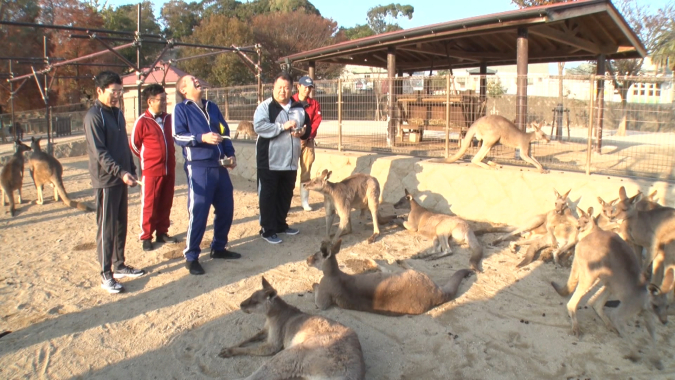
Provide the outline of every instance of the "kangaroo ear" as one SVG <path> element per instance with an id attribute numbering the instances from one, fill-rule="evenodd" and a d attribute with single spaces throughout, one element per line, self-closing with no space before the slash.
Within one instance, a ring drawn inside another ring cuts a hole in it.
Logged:
<path id="1" fill-rule="evenodd" d="M 263 275 L 262 280 L 262 282 L 263 290 L 269 291 L 268 290 L 274 291 L 274 289 L 271 285 L 265 278 Z"/>
<path id="2" fill-rule="evenodd" d="M 663 280 L 662 287 L 662 291 L 667 294 L 668 293 L 673 289 L 675 282 L 675 273 L 673 268 L 671 267 L 666 270 L 665 276 Z"/>
<path id="3" fill-rule="evenodd" d="M 410 194 L 407 189 L 404 188 L 405 195 L 409 195 Z"/>
<path id="4" fill-rule="evenodd" d="M 649 194 L 649 197 L 648 197 L 650 201 L 655 201 L 655 198 L 657 194 L 657 190 L 654 190 L 653 192 Z"/>
<path id="5" fill-rule="evenodd" d="M 32 135 L 31 140 L 32 143 L 33 141 L 34 143 L 35 139 Z"/>
<path id="6" fill-rule="evenodd" d="M 571 189 L 567 191 L 563 196 L 563 198 L 564 198 L 566 199 L 571 191 Z"/>
<path id="7" fill-rule="evenodd" d="M 593 207 L 589 207 L 587 213 L 588 215 L 592 216 L 594 211 Z"/>
<path id="8" fill-rule="evenodd" d="M 626 192 L 625 188 L 623 185 L 619 190 L 619 198 L 620 200 L 624 200 L 628 198 Z"/>
<path id="9" fill-rule="evenodd" d="M 585 213 L 584 210 L 577 206 L 577 210 L 581 216 L 582 216 L 586 215 L 586 211 Z"/>
<path id="10" fill-rule="evenodd" d="M 601 197 L 597 197 L 599 204 L 602 204 L 600 205 L 605 206 L 606 204 L 606 203 Z"/>
<path id="11" fill-rule="evenodd" d="M 554 194 L 556 197 L 557 198 L 561 198 L 561 195 L 556 191 L 558 190 L 554 189 Z"/>
<path id="12" fill-rule="evenodd" d="M 640 192 L 637 193 L 639 194 L 637 194 L 631 198 L 630 203 L 632 204 L 636 204 L 642 200 L 643 196 L 644 195 Z"/>
<path id="13" fill-rule="evenodd" d="M 610 205 L 614 206 L 614 205 L 618 203 L 620 199 L 618 198 L 610 202 Z"/>
<path id="14" fill-rule="evenodd" d="M 340 250 L 342 240 L 340 239 L 338 239 L 332 247 L 331 252 L 333 255 L 337 254 Z"/>
<path id="15" fill-rule="evenodd" d="M 332 173 L 332 171 L 328 171 L 326 176 L 325 178 L 326 180 L 329 179 Z"/>
<path id="16" fill-rule="evenodd" d="M 317 175 L 322 177 L 326 178 L 329 174 L 327 173 L 329 173 L 327 169 L 325 169 L 319 174 Z"/>

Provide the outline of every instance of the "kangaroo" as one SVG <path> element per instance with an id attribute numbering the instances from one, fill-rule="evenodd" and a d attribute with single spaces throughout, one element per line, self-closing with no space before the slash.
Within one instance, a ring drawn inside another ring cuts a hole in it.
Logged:
<path id="1" fill-rule="evenodd" d="M 14 142 L 16 151 L 0 172 L 0 185 L 2 189 L 2 205 L 5 206 L 5 198 L 7 198 L 9 205 L 9 210 L 11 217 L 15 216 L 15 204 L 13 192 L 16 190 L 18 193 L 18 203 L 21 204 L 22 200 L 21 192 L 24 169 L 24 157 L 23 152 L 30 151 L 29 147 L 18 140 Z"/>
<path id="2" fill-rule="evenodd" d="M 365 378 L 365 366 L 361 346 L 357 335 L 352 329 L 325 317 L 306 314 L 283 301 L 276 290 L 262 277 L 262 289 L 255 292 L 240 305 L 243 312 L 263 314 L 267 317 L 263 329 L 250 338 L 232 347 L 222 349 L 218 356 L 222 358 L 228 358 L 239 355 L 274 356 L 245 380 L 253 380 L 315 379 L 320 380 L 361 380 Z M 261 341 L 265 342 L 254 346 L 248 344 Z"/>
<path id="3" fill-rule="evenodd" d="M 668 311 L 668 295 L 673 292 L 675 285 L 675 219 L 671 219 L 659 226 L 655 233 L 651 250 L 653 259 L 651 281 L 649 289 L 653 298 L 659 299 L 658 304 L 662 306 L 666 310 L 660 310 L 667 315 L 671 312 Z"/>
<path id="4" fill-rule="evenodd" d="M 344 273 L 340 269 L 335 255 L 339 252 L 342 240 L 338 239 L 333 245 L 328 241 L 323 242 L 320 251 L 307 258 L 307 264 L 322 270 L 323 276 L 319 284 L 313 284 L 316 306 L 323 310 L 334 304 L 341 308 L 394 316 L 422 314 L 435 307 L 454 299 L 458 289 L 463 279 L 473 272 L 465 268 L 455 272 L 445 286 L 440 287 L 425 274 L 411 269 L 397 274 L 376 272 L 351 275 Z"/>
<path id="5" fill-rule="evenodd" d="M 239 134 L 241 133 L 245 139 L 249 139 L 254 140 L 257 138 L 257 134 L 255 133 L 253 124 L 249 121 L 241 121 L 238 125 L 237 129 L 233 137 L 233 139 L 237 139 Z"/>
<path id="6" fill-rule="evenodd" d="M 527 133 L 521 131 L 510 121 L 502 116 L 494 115 L 489 115 L 480 118 L 470 127 L 462 141 L 461 147 L 455 155 L 442 161 L 448 163 L 454 162 L 463 157 L 470 145 L 472 139 L 475 135 L 478 140 L 482 140 L 482 146 L 470 162 L 486 169 L 492 169 L 496 166 L 491 162 L 487 162 L 491 165 L 481 162 L 489 152 L 492 147 L 498 143 L 514 148 L 519 148 L 522 159 L 536 167 L 542 173 L 548 173 L 537 160 L 530 155 L 530 142 L 542 140 L 547 142 L 551 141 L 541 129 L 539 125 L 533 123 L 534 131 Z"/>
<path id="7" fill-rule="evenodd" d="M 330 232 L 336 211 L 340 219 L 339 225 L 335 235 L 336 239 L 345 234 L 352 233 L 352 228 L 350 214 L 352 208 L 361 210 L 361 218 L 365 215 L 366 208 L 370 210 L 373 222 L 373 234 L 367 241 L 372 244 L 379 235 L 378 217 L 377 213 L 380 195 L 380 186 L 376 178 L 366 174 L 358 173 L 350 176 L 337 183 L 328 182 L 332 171 L 317 172 L 317 177 L 302 185 L 306 189 L 324 193 L 324 203 L 326 214 L 326 237 L 330 241 Z"/>
<path id="8" fill-rule="evenodd" d="M 646 211 L 639 211 L 636 206 L 642 201 L 643 195 L 640 191 L 634 196 L 629 198 L 623 185 L 619 190 L 619 196 L 620 200 L 616 205 L 616 210 L 612 216 L 612 220 L 620 224 L 619 235 L 629 243 L 633 245 L 636 254 L 638 258 L 642 258 L 642 248 L 646 249 L 647 253 L 644 260 L 640 260 L 643 268 L 647 268 L 651 264 L 653 259 L 652 254 L 653 239 L 658 228 L 662 224 L 675 219 L 675 209 L 668 207 L 661 207 Z"/>
<path id="9" fill-rule="evenodd" d="M 556 265 L 560 264 L 559 259 L 561 255 L 569 251 L 577 243 L 577 220 L 572 214 L 567 204 L 568 196 L 570 190 L 562 196 L 554 189 L 556 197 L 556 208 L 548 213 L 545 220 L 546 232 L 543 236 L 536 236 L 526 241 L 514 242 L 510 244 L 511 251 L 515 253 L 518 246 L 525 245 L 529 245 L 525 258 L 516 266 L 519 268 L 530 264 L 534 259 L 537 252 L 546 247 L 553 247 L 552 256 Z"/>
<path id="10" fill-rule="evenodd" d="M 577 308 L 581 298 L 598 283 L 602 286 L 592 297 L 588 302 L 609 329 L 630 340 L 630 334 L 626 334 L 624 327 L 627 321 L 642 313 L 648 330 L 653 342 L 655 341 L 655 329 L 654 316 L 657 315 L 644 277 L 640 273 L 639 264 L 630 246 L 615 233 L 600 229 L 593 218 L 593 208 L 589 207 L 588 212 L 579 209 L 579 241 L 576 246 L 571 272 L 566 285 L 551 284 L 559 295 L 566 296 L 574 292 L 567 305 L 568 314 L 572 324 L 572 331 L 576 336 L 580 336 L 580 330 L 576 315 Z M 610 318 L 604 313 L 603 307 L 610 295 L 615 297 L 621 302 Z M 631 358 L 635 358 L 637 350 L 633 342 L 629 341 L 631 348 Z M 667 321 L 662 314 L 658 316 L 663 324 Z M 657 360 L 654 365 L 661 370 L 662 366 Z"/>
<path id="11" fill-rule="evenodd" d="M 57 203 L 60 195 L 66 205 L 86 212 L 94 210 L 84 203 L 70 200 L 66 191 L 63 185 L 62 177 L 63 169 L 61 163 L 55 158 L 45 152 L 41 151 L 40 144 L 41 137 L 36 139 L 31 136 L 31 145 L 33 152 L 29 159 L 29 171 L 37 190 L 37 204 L 41 205 L 44 203 L 43 188 L 43 184 L 51 184 L 54 188 L 54 198 Z"/>
<path id="12" fill-rule="evenodd" d="M 483 254 L 483 248 L 467 222 L 459 217 L 436 213 L 428 210 L 420 205 L 408 191 L 404 188 L 405 194 L 393 207 L 397 209 L 410 208 L 407 221 L 403 221 L 403 226 L 409 231 L 419 233 L 426 237 L 435 239 L 429 253 L 419 258 L 426 258 L 437 259 L 451 255 L 452 251 L 450 245 L 451 237 L 460 243 L 467 244 L 472 252 L 470 259 L 471 269 L 477 272 L 481 271 L 481 262 Z"/>
<path id="13" fill-rule="evenodd" d="M 611 230 L 615 232 L 618 232 L 620 225 L 617 223 L 610 221 L 616 212 L 616 204 L 620 199 L 620 197 L 610 202 L 606 202 L 600 197 L 598 197 L 598 201 L 602 207 L 601 209 L 601 213 L 597 222 L 599 227 L 606 230 Z M 656 198 L 657 191 L 655 190 L 646 198 L 643 197 L 637 204 L 635 208 L 639 211 L 649 211 L 654 209 L 664 207 L 657 203 Z"/>

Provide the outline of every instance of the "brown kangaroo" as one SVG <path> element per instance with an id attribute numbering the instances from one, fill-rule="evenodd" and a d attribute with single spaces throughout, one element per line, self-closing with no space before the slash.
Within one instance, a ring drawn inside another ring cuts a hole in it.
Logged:
<path id="1" fill-rule="evenodd" d="M 40 144 L 41 137 L 36 139 L 31 137 L 31 145 L 33 152 L 29 159 L 29 171 L 37 190 L 37 204 L 41 205 L 44 203 L 43 188 L 44 184 L 51 184 L 54 188 L 54 198 L 57 203 L 60 195 L 65 205 L 84 211 L 94 211 L 84 203 L 70 200 L 66 191 L 63 185 L 62 177 L 63 169 L 61 163 L 55 158 L 45 152 L 41 151 Z"/>
<path id="2" fill-rule="evenodd" d="M 21 192 L 24 169 L 24 157 L 23 152 L 30 151 L 29 147 L 17 139 L 14 144 L 16 151 L 0 172 L 0 185 L 2 189 L 2 205 L 5 206 L 5 199 L 6 197 L 9 203 L 9 211 L 12 218 L 15 214 L 15 204 L 13 192 L 16 190 L 18 193 L 18 203 L 21 204 L 22 200 Z"/>
<path id="3" fill-rule="evenodd" d="M 451 238 L 460 243 L 468 245 L 472 253 L 470 259 L 471 269 L 478 272 L 481 272 L 481 262 L 483 254 L 483 248 L 467 222 L 459 217 L 436 213 L 428 210 L 420 205 L 408 191 L 404 188 L 405 194 L 393 207 L 399 209 L 407 208 L 410 209 L 407 221 L 403 222 L 403 226 L 409 231 L 418 233 L 429 238 L 433 238 L 434 242 L 429 253 L 418 258 L 425 258 L 431 256 L 431 259 L 437 259 L 451 255 L 452 251 L 450 245 Z"/>
<path id="4" fill-rule="evenodd" d="M 618 232 L 620 225 L 617 223 L 610 221 L 616 212 L 616 204 L 620 201 L 620 197 L 610 202 L 606 202 L 600 197 L 598 197 L 598 201 L 602 207 L 598 220 L 598 226 L 603 229 Z M 656 200 L 657 191 L 655 190 L 646 198 L 643 197 L 637 204 L 635 208 L 639 211 L 647 211 L 663 207 Z M 641 194 L 641 191 L 637 192 Z"/>
<path id="5" fill-rule="evenodd" d="M 336 239 L 345 234 L 352 233 L 352 228 L 350 214 L 352 208 L 361 210 L 361 217 L 365 215 L 365 210 L 370 210 L 373 222 L 373 235 L 368 239 L 368 243 L 373 243 L 379 234 L 378 217 L 378 210 L 380 194 L 380 187 L 377 179 L 367 174 L 359 173 L 350 176 L 337 183 L 329 182 L 331 171 L 323 170 L 323 172 L 317 172 L 317 177 L 302 185 L 305 189 L 317 191 L 324 194 L 324 203 L 326 215 L 326 239 L 330 239 L 330 232 L 336 211 L 340 219 L 339 225 L 335 235 Z"/>
<path id="6" fill-rule="evenodd" d="M 470 145 L 472 139 L 475 135 L 478 140 L 482 140 L 482 146 L 471 161 L 474 164 L 487 169 L 491 169 L 496 168 L 492 162 L 487 162 L 492 165 L 484 164 L 482 161 L 493 146 L 499 143 L 514 148 L 519 148 L 522 159 L 536 167 L 542 173 L 548 173 L 542 166 L 531 154 L 530 143 L 534 141 L 542 140 L 548 142 L 550 141 L 538 124 L 533 124 L 534 130 L 533 132 L 526 133 L 520 130 L 510 121 L 502 116 L 496 115 L 489 115 L 480 118 L 470 127 L 462 141 L 462 145 L 458 152 L 453 156 L 441 161 L 449 163 L 454 162 L 463 157 Z"/>
<path id="7" fill-rule="evenodd" d="M 232 139 L 237 139 L 240 133 L 244 139 L 249 139 L 254 140 L 257 138 L 257 134 L 255 133 L 253 124 L 249 121 L 241 121 L 238 125 L 235 133 Z"/>
<path id="8" fill-rule="evenodd" d="M 668 304 L 668 296 L 675 288 L 675 219 L 671 219 L 659 226 L 656 231 L 651 249 L 651 255 L 653 258 L 651 279 L 649 289 L 653 298 L 657 298 L 665 309 L 663 312 L 669 315 Z"/>
<path id="9" fill-rule="evenodd" d="M 250 338 L 232 347 L 222 349 L 218 356 L 227 358 L 239 355 L 274 356 L 245 380 L 283 380 L 287 379 L 346 380 L 361 380 L 365 378 L 365 366 L 361 346 L 357 335 L 352 329 L 325 317 L 307 314 L 284 302 L 273 287 L 262 277 L 262 289 L 255 292 L 240 305 L 243 312 L 263 314 L 267 317 L 263 329 Z M 261 341 L 265 342 L 254 346 L 248 344 Z"/>
<path id="10" fill-rule="evenodd" d="M 630 335 L 625 333 L 624 327 L 627 321 L 639 314 L 643 314 L 651 339 L 655 341 L 654 318 L 656 311 L 663 309 L 654 306 L 644 278 L 640 272 L 639 263 L 630 246 L 616 234 L 599 228 L 592 216 L 592 206 L 587 213 L 579 208 L 579 241 L 576 246 L 571 272 L 566 285 L 562 286 L 554 282 L 550 283 L 562 297 L 574 293 L 566 306 L 572 323 L 572 330 L 575 335 L 581 335 L 576 315 L 577 307 L 583 296 L 599 283 L 601 287 L 588 302 L 608 328 L 629 340 L 631 351 L 630 358 L 636 358 L 637 351 Z M 616 298 L 621 302 L 610 318 L 604 313 L 603 307 L 610 295 Z M 661 361 L 655 360 L 653 365 L 662 370 Z M 664 315 L 658 314 L 659 319 L 664 323 L 667 321 Z"/>
<path id="11" fill-rule="evenodd" d="M 341 272 L 335 255 L 339 252 L 342 240 L 338 239 L 331 247 L 329 241 L 324 241 L 319 252 L 307 258 L 307 264 L 323 271 L 323 276 L 319 284 L 313 284 L 316 306 L 323 310 L 333 305 L 343 308 L 387 315 L 418 315 L 455 298 L 458 289 L 463 279 L 473 272 L 465 268 L 454 273 L 447 284 L 441 288 L 425 274 L 412 270 L 396 274 L 388 273 L 367 273 L 352 275 Z"/>

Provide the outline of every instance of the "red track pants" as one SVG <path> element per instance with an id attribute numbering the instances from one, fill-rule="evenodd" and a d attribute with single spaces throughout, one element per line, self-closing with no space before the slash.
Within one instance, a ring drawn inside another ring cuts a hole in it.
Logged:
<path id="1" fill-rule="evenodd" d="M 140 240 L 145 240 L 152 239 L 152 234 L 156 231 L 157 235 L 167 234 L 170 224 L 170 214 L 173 201 L 175 178 L 175 174 L 171 174 L 166 176 L 143 176 L 142 182 L 145 184 L 142 187 L 143 194 L 141 206 L 141 214 L 140 218 L 141 228 Z"/>

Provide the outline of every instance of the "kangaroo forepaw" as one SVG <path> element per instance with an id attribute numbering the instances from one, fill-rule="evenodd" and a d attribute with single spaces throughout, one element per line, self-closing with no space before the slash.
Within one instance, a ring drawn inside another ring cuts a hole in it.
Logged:
<path id="1" fill-rule="evenodd" d="M 223 348 L 218 355 L 219 357 L 224 358 L 229 358 L 235 356 L 234 352 L 234 348 Z"/>
<path id="2" fill-rule="evenodd" d="M 509 248 L 510 252 L 515 254 L 517 251 L 517 243 L 513 242 L 509 243 Z"/>
<path id="3" fill-rule="evenodd" d="M 451 251 L 447 251 L 436 255 L 434 255 L 430 257 L 425 258 L 425 260 L 430 261 L 437 260 L 451 255 L 454 253 Z"/>
<path id="4" fill-rule="evenodd" d="M 367 240 L 368 244 L 372 244 L 376 239 L 379 235 L 379 234 L 375 233 L 377 234 L 374 234 Z"/>

